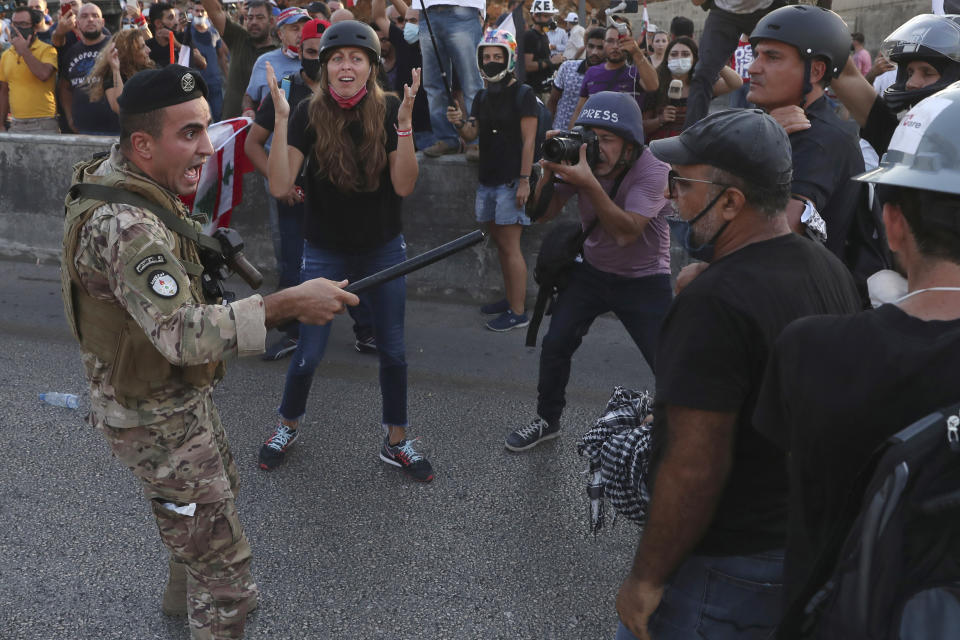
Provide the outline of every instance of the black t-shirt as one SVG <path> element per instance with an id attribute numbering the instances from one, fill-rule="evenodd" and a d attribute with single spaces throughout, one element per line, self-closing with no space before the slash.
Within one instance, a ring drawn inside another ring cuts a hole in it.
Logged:
<path id="1" fill-rule="evenodd" d="M 897 117 L 878 94 L 873 104 L 864 127 L 860 131 L 861 137 L 871 144 L 881 157 L 886 151 L 898 124 Z"/>
<path id="2" fill-rule="evenodd" d="M 861 197 L 865 197 L 866 184 L 850 180 L 854 176 L 864 172 L 864 163 L 855 130 L 851 131 L 836 115 L 827 102 L 825 97 L 821 97 L 806 109 L 806 114 L 811 124 L 810 128 L 790 135 L 793 159 L 793 177 L 792 192 L 810 199 L 826 223 L 827 231 L 827 248 L 841 259 L 845 259 L 845 249 Z"/>
<path id="3" fill-rule="evenodd" d="M 657 408 L 653 440 L 654 467 L 659 464 L 669 429 L 665 404 L 700 410 L 737 413 L 732 466 L 713 520 L 695 552 L 707 555 L 743 555 L 785 547 L 788 491 L 785 454 L 751 427 L 753 411 L 770 349 L 782 329 L 794 319 L 814 314 L 857 312 L 862 306 L 853 279 L 842 263 L 817 243 L 792 234 L 749 245 L 714 262 L 674 299 L 662 326 L 657 353 Z"/>
<path id="4" fill-rule="evenodd" d="M 892 304 L 851 316 L 807 318 L 790 324 L 776 342 L 754 415 L 755 428 L 790 453 L 790 520 L 785 571 L 786 596 L 792 599 L 808 577 L 811 566 L 834 526 L 849 528 L 857 514 L 842 509 L 850 490 L 863 491 L 856 481 L 874 450 L 890 436 L 928 414 L 959 399 L 955 376 L 960 356 L 960 321 L 926 321 L 910 316 Z"/>
<path id="5" fill-rule="evenodd" d="M 380 247 L 401 232 L 401 198 L 396 194 L 391 181 L 388 162 L 380 175 L 379 187 L 375 191 L 355 192 L 341 192 L 328 178 L 315 174 L 316 161 L 313 157 L 316 136 L 309 124 L 308 103 L 305 99 L 292 113 L 288 129 L 288 144 L 300 150 L 304 157 L 306 212 L 304 223 L 304 237 L 312 244 L 320 248 L 344 252 L 358 252 Z M 395 96 L 387 96 L 384 126 L 387 135 L 385 147 L 388 155 L 397 149 L 397 137 L 395 128 L 400 101 Z M 350 136 L 356 145 L 362 134 L 359 121 L 354 120 L 343 134 Z"/>
<path id="6" fill-rule="evenodd" d="M 170 64 L 170 56 L 169 43 L 160 43 L 155 36 L 145 42 L 150 51 L 150 57 L 158 67 L 164 67 Z M 176 41 L 182 45 L 191 46 L 189 34 L 180 32 L 173 32 Z M 179 48 L 174 53 L 175 57 L 179 57 Z M 216 64 L 216 60 L 207 62 L 211 62 Z"/>
<path id="7" fill-rule="evenodd" d="M 401 99 L 403 98 L 403 86 L 412 84 L 412 68 L 422 68 L 423 64 L 419 44 L 409 44 L 404 38 L 402 29 L 391 23 L 389 31 L 389 39 L 393 47 L 396 58 L 394 81 L 391 90 L 396 92 Z M 421 86 L 415 99 L 412 117 L 413 131 L 432 131 L 430 122 L 429 107 L 425 90 Z"/>
<path id="8" fill-rule="evenodd" d="M 528 29 L 524 35 L 524 54 L 533 54 L 534 61 L 544 61 L 549 63 L 550 55 L 549 40 L 546 35 L 537 29 Z M 539 91 L 552 74 L 551 70 L 548 65 L 543 71 L 526 72 L 526 78 L 524 82 Z M 518 60 L 517 65 L 524 65 L 524 60 Z"/>
<path id="9" fill-rule="evenodd" d="M 517 94 L 522 85 L 515 83 L 493 92 L 488 88 L 477 95 L 473 102 L 471 116 L 478 119 L 478 132 L 480 149 L 479 178 L 480 183 L 486 186 L 495 186 L 505 184 L 517 179 L 520 174 L 522 148 L 523 144 L 520 121 L 522 117 L 537 117 L 537 105 L 535 93 L 528 88 L 523 91 L 518 109 L 518 99 Z"/>
<path id="10" fill-rule="evenodd" d="M 90 103 L 89 97 L 89 75 L 101 50 L 105 47 L 109 40 L 105 38 L 97 44 L 89 45 L 80 40 L 65 51 L 62 57 L 61 77 L 66 79 L 70 86 L 71 94 L 71 113 L 78 133 L 119 134 L 118 115 L 112 111 L 104 96 L 100 101 Z"/>

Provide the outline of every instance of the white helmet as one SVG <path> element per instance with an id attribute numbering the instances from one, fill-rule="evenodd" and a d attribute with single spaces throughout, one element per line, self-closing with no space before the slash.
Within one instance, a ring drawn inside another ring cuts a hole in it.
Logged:
<path id="1" fill-rule="evenodd" d="M 554 6 L 552 0 L 533 0 L 533 2 L 530 11 L 531 14 L 543 13 L 544 14 L 558 14 L 559 12 Z"/>

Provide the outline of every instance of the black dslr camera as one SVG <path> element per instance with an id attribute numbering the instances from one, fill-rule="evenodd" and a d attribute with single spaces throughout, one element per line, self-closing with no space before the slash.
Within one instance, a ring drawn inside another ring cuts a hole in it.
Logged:
<path id="1" fill-rule="evenodd" d="M 595 167 L 599 158 L 599 144 L 597 136 L 593 131 L 587 130 L 580 126 L 576 126 L 571 130 L 562 132 L 551 138 L 544 141 L 542 149 L 542 156 L 544 160 L 555 163 L 567 162 L 576 165 L 579 161 L 581 145 L 587 144 L 586 157 L 588 166 Z"/>

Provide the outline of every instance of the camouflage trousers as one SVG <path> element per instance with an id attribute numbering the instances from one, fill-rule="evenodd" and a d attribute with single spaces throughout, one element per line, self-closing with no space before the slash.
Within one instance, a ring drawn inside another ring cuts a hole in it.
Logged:
<path id="1" fill-rule="evenodd" d="M 246 616 L 257 600 L 258 590 L 250 572 L 251 550 L 237 515 L 234 497 L 238 487 L 238 473 L 217 411 L 209 393 L 205 398 L 196 408 L 158 424 L 124 429 L 100 426 L 114 454 L 141 481 L 145 495 L 150 501 L 160 534 L 174 561 L 185 563 L 187 578 L 187 599 L 191 637 L 196 640 L 242 639 Z M 193 515 L 183 515 L 165 507 L 165 502 L 180 505 L 197 504 Z"/>

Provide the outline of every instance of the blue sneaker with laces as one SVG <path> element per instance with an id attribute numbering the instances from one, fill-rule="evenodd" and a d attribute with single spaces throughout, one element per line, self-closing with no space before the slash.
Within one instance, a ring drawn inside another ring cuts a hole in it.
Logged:
<path id="1" fill-rule="evenodd" d="M 486 328 L 492 331 L 499 332 L 506 332 L 511 330 L 525 327 L 529 325 L 529 319 L 527 314 L 518 315 L 514 313 L 509 309 L 486 324 Z"/>
<path id="2" fill-rule="evenodd" d="M 389 464 L 398 467 L 409 477 L 420 482 L 429 482 L 433 480 L 434 474 L 431 464 L 423 455 L 416 451 L 414 446 L 415 440 L 404 439 L 393 445 L 389 444 L 388 437 L 384 437 L 379 459 Z"/>

